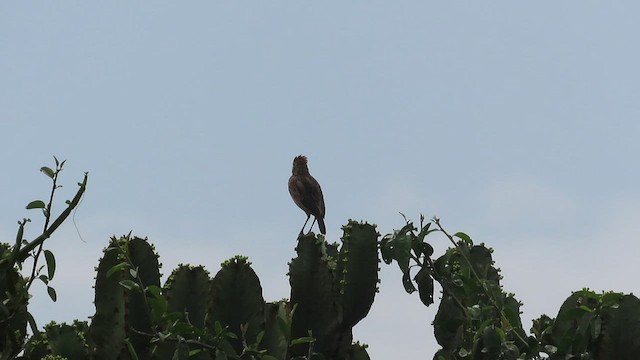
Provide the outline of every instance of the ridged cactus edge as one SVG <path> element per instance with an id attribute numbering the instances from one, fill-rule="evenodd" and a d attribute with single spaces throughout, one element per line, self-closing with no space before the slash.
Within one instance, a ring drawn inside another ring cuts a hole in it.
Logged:
<path id="1" fill-rule="evenodd" d="M 379 280 L 378 275 L 379 266 L 378 247 L 378 239 L 380 235 L 376 230 L 374 225 L 350 220 L 347 225 L 343 227 L 344 234 L 342 238 L 343 245 L 340 250 L 339 261 L 339 271 L 341 299 L 343 310 L 343 327 L 353 327 L 368 314 L 374 301 Z"/>

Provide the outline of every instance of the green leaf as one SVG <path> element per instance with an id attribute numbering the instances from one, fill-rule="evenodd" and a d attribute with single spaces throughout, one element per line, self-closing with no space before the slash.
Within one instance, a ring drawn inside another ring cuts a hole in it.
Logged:
<path id="1" fill-rule="evenodd" d="M 285 337 L 286 339 L 290 339 L 291 336 L 290 327 L 286 320 L 279 316 L 277 318 L 277 324 L 280 331 Z"/>
<path id="2" fill-rule="evenodd" d="M 193 356 L 203 351 L 202 349 L 193 349 L 195 350 L 190 350 L 189 353 L 189 357 Z"/>
<path id="3" fill-rule="evenodd" d="M 133 360 L 137 360 L 139 359 L 135 349 L 129 340 L 128 339 L 124 342 L 126 342 L 127 348 L 129 352 L 129 354 Z"/>
<path id="4" fill-rule="evenodd" d="M 146 290 L 150 293 L 155 297 L 158 298 L 162 296 L 161 294 L 162 290 L 158 286 L 154 285 L 149 285 Z"/>
<path id="5" fill-rule="evenodd" d="M 499 355 L 502 344 L 502 340 L 496 330 L 493 326 L 487 326 L 484 330 L 482 336 L 484 347 L 481 351 L 486 354 L 488 358 L 493 358 L 497 359 Z"/>
<path id="6" fill-rule="evenodd" d="M 260 331 L 256 337 L 256 343 L 259 344 L 261 343 L 264 336 L 264 331 Z"/>
<path id="7" fill-rule="evenodd" d="M 130 280 L 122 280 L 124 281 L 120 281 L 119 284 L 124 287 L 128 290 L 136 289 L 139 290 L 140 288 L 139 284 L 136 283 Z"/>
<path id="8" fill-rule="evenodd" d="M 37 277 L 39 278 L 37 279 L 40 279 L 44 284 L 48 284 L 49 280 L 49 278 L 45 275 L 41 275 Z"/>
<path id="9" fill-rule="evenodd" d="M 26 209 L 44 209 L 46 205 L 45 204 L 43 201 L 40 200 L 36 200 L 31 202 L 26 206 Z"/>
<path id="10" fill-rule="evenodd" d="M 416 289 L 411 280 L 409 272 L 408 272 L 404 274 L 403 273 L 402 281 L 406 292 L 410 294 L 416 291 Z"/>
<path id="11" fill-rule="evenodd" d="M 34 339 L 40 339 L 42 338 L 42 334 L 38 330 L 37 324 L 36 324 L 35 320 L 30 312 L 26 312 L 27 320 L 28 323 L 31 329 L 32 335 Z"/>
<path id="12" fill-rule="evenodd" d="M 151 286 L 146 290 L 152 295 L 148 298 L 148 302 L 151 309 L 151 312 L 155 319 L 159 321 L 166 312 L 168 307 L 168 303 L 166 299 L 160 294 L 159 290 L 153 289 L 151 288 L 158 288 L 155 286 Z"/>
<path id="13" fill-rule="evenodd" d="M 423 241 L 424 237 L 430 233 L 429 229 L 432 223 L 430 222 L 421 228 L 421 229 L 417 237 L 421 241 Z M 421 224 L 424 220 L 424 218 L 422 214 L 421 217 Z"/>
<path id="14" fill-rule="evenodd" d="M 217 336 L 218 335 L 222 334 L 223 330 L 222 326 L 219 321 L 215 321 L 214 326 L 214 332 Z"/>
<path id="15" fill-rule="evenodd" d="M 55 174 L 53 170 L 51 168 L 44 166 L 45 167 L 41 167 L 40 171 L 44 173 L 46 175 L 52 179 L 54 178 Z M 56 162 L 57 164 L 57 161 Z"/>
<path id="16" fill-rule="evenodd" d="M 16 235 L 16 244 L 18 244 L 24 241 L 23 237 L 24 231 L 24 223 L 17 222 L 20 224 L 19 227 L 18 231 Z M 16 245 L 18 246 L 20 245 Z M 17 252 L 17 249 L 16 250 Z"/>
<path id="17" fill-rule="evenodd" d="M 55 302 L 57 299 L 57 295 L 55 289 L 53 287 L 47 286 L 47 290 L 48 294 L 52 300 L 53 301 Z"/>
<path id="18" fill-rule="evenodd" d="M 380 250 L 383 261 L 387 264 L 391 264 L 395 256 L 392 245 L 393 243 L 391 239 L 391 235 L 385 235 L 380 242 Z"/>
<path id="19" fill-rule="evenodd" d="M 54 255 L 51 251 L 48 250 L 44 250 L 44 253 L 47 266 L 49 280 L 52 280 L 54 276 L 56 268 L 56 263 Z"/>
<path id="20" fill-rule="evenodd" d="M 164 319 L 169 322 L 174 323 L 182 319 L 183 317 L 183 313 L 179 312 L 170 312 L 165 314 L 164 315 Z"/>
<path id="21" fill-rule="evenodd" d="M 114 266 L 107 271 L 106 277 L 108 278 L 114 273 L 123 269 L 128 265 L 124 262 Z"/>
<path id="22" fill-rule="evenodd" d="M 427 267 L 422 267 L 415 276 L 414 280 L 418 286 L 419 294 L 421 300 L 424 305 L 427 306 L 431 305 L 433 303 L 433 299 L 434 283 L 429 271 Z"/>
<path id="23" fill-rule="evenodd" d="M 425 242 L 423 243 L 422 244 L 422 253 L 427 257 L 431 257 L 432 254 L 433 256 L 434 251 L 433 247 L 429 244 Z"/>
<path id="24" fill-rule="evenodd" d="M 291 345 L 295 345 L 307 343 L 311 343 L 315 341 L 315 338 L 311 337 L 300 337 L 302 338 L 295 339 L 291 341 Z"/>
<path id="25" fill-rule="evenodd" d="M 393 241 L 394 255 L 397 262 L 399 266 L 403 273 L 408 273 L 409 269 L 409 265 L 411 257 L 411 249 L 412 239 L 410 235 L 405 232 L 400 232 Z M 406 228 L 413 225 L 408 225 L 404 227 Z"/>
<path id="26" fill-rule="evenodd" d="M 470 245 L 472 244 L 472 240 L 471 239 L 468 235 L 462 232 L 457 232 L 452 236 L 460 238 L 462 240 L 466 243 Z"/>

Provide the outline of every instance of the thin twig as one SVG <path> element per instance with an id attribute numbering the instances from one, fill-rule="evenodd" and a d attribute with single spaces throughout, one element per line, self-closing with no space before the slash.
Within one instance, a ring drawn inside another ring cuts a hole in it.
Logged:
<path id="1" fill-rule="evenodd" d="M 213 351 L 215 351 L 219 348 L 196 340 L 188 339 L 180 339 L 169 337 L 162 340 L 177 343 L 183 341 L 190 345 L 195 345 L 201 348 Z M 157 334 L 149 333 L 137 330 L 138 329 L 130 328 L 131 332 L 135 333 L 140 335 L 147 336 L 153 339 L 157 336 Z"/>

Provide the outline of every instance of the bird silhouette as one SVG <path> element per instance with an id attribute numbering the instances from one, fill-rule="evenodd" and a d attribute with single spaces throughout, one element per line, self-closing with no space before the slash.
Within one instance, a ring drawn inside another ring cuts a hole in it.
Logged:
<path id="1" fill-rule="evenodd" d="M 293 161 L 292 174 L 288 182 L 288 188 L 291 196 L 296 205 L 306 213 L 307 218 L 300 232 L 301 235 L 311 215 L 315 217 L 309 230 L 310 232 L 316 220 L 317 220 L 321 234 L 326 234 L 326 229 L 324 221 L 325 213 L 325 206 L 322 191 L 320 186 L 316 179 L 311 176 L 308 169 L 306 156 L 300 155 L 295 157 Z"/>

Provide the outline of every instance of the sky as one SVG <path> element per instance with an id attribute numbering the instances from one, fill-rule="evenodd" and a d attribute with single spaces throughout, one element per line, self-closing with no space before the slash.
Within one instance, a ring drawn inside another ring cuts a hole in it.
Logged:
<path id="1" fill-rule="evenodd" d="M 524 328 L 543 313 L 553 317 L 571 292 L 585 288 L 638 293 L 640 210 L 640 171 L 636 163 L 640 150 L 640 51 L 637 45 L 639 3 L 588 1 L 487 2 L 375 1 L 344 2 L 125 2 L 3 2 L 0 6 L 0 148 L 4 174 L 1 178 L 0 241 L 14 242 L 18 219 L 30 217 L 26 238 L 36 237 L 43 226 L 41 213 L 24 209 L 28 202 L 48 197 L 50 184 L 39 168 L 53 165 L 53 155 L 66 160 L 54 213 L 74 194 L 85 170 L 89 172 L 88 190 L 78 210 L 45 245 L 56 254 L 58 266 L 52 285 L 58 292 L 58 302 L 52 303 L 42 284 L 35 284 L 29 308 L 38 322 L 84 320 L 93 314 L 94 269 L 109 238 L 129 233 L 150 239 L 159 253 L 164 279 L 179 263 L 202 264 L 214 275 L 221 262 L 237 254 L 247 255 L 262 284 L 267 302 L 289 297 L 287 263 L 295 254 L 296 235 L 306 217 L 290 198 L 286 187 L 294 155 L 307 154 L 311 173 L 321 183 L 325 199 L 328 241 L 338 241 L 349 218 L 375 223 L 382 236 L 405 225 L 399 211 L 417 222 L 420 214 L 439 217 L 448 232 L 462 231 L 493 249 L 496 266 L 502 269 L 504 288 L 522 302 Z M 431 324 L 438 306 L 424 307 L 417 296 L 404 293 L 398 266 L 382 264 L 380 291 L 368 316 L 354 328 L 354 339 L 368 344 L 371 359 L 414 358 L 431 359 L 438 348 Z M 449 242 L 435 234 L 430 240 L 439 256 Z"/>

